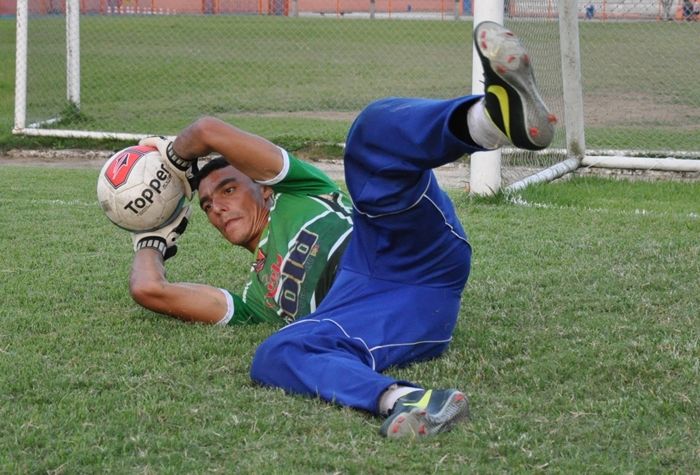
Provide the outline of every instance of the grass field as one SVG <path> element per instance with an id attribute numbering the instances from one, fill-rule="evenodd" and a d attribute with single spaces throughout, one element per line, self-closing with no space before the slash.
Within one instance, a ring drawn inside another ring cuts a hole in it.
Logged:
<path id="1" fill-rule="evenodd" d="M 700 184 L 628 182 L 583 178 L 527 189 L 514 203 L 505 199 L 474 200 L 458 192 L 453 196 L 474 248 L 473 270 L 464 297 L 453 345 L 445 357 L 390 373 L 430 387 L 460 387 L 471 397 L 472 421 L 429 441 L 389 443 L 377 434 L 380 418 L 255 386 L 248 377 L 249 363 L 259 342 L 276 329 L 266 325 L 222 329 L 178 323 L 139 308 L 128 296 L 127 280 L 132 253 L 129 235 L 109 224 L 95 203 L 96 170 L 5 166 L 0 167 L 0 419 L 0 473 L 540 473 L 698 473 L 700 407 Z M 377 95 L 394 94 L 404 86 L 424 95 L 460 93 L 472 66 L 465 53 L 470 25 L 454 22 L 392 22 L 389 34 L 381 22 L 313 21 L 286 22 L 276 18 L 222 17 L 197 30 L 177 17 L 116 19 L 88 17 L 82 25 L 85 110 L 78 116 L 68 114 L 62 126 L 95 127 L 99 122 L 129 131 L 174 133 L 198 114 L 213 113 L 295 150 L 311 142 L 342 142 L 352 111 Z M 697 44 L 697 30 L 688 24 L 582 23 L 586 89 L 598 97 L 587 133 L 588 146 L 613 147 L 608 131 L 622 132 L 635 147 L 697 149 L 697 93 L 675 65 L 689 60 L 684 45 Z M 168 262 L 169 278 L 241 290 L 251 256 L 226 244 L 197 211 L 176 258 Z M 31 77 L 33 111 L 65 112 L 64 34 L 60 20 L 48 17 L 33 24 L 34 61 L 48 68 Z M 12 137 L 14 21 L 3 17 L 0 22 L 0 122 L 0 149 L 48 147 L 118 148 L 119 143 Z M 131 93 L 118 93 L 111 65 L 125 69 L 137 59 L 147 62 L 164 58 L 157 74 L 175 77 L 157 98 L 145 75 L 136 75 Z M 613 120 L 648 102 L 649 90 L 663 91 L 662 105 L 675 105 L 681 122 L 670 127 L 659 120 L 657 104 L 642 121 L 617 126 Z M 378 39 L 393 46 L 401 59 L 414 47 L 429 61 L 386 65 L 374 49 Z M 266 55 L 231 47 L 224 58 L 210 52 L 224 38 L 231 46 L 253 41 Z M 194 76 L 192 70 L 212 68 L 221 62 L 237 74 Z M 547 34 L 534 35 L 535 51 L 548 51 Z M 302 111 L 341 111 L 339 115 L 303 115 Z M 652 60 L 661 67 L 634 74 Z M 369 85 L 361 95 L 354 89 L 359 82 Z M 332 78 L 330 85 L 317 82 L 321 74 Z M 111 28 L 121 34 L 112 38 L 102 34 Z M 361 31 L 348 42 L 349 27 Z M 139 32 L 153 33 L 145 43 Z"/>
<path id="2" fill-rule="evenodd" d="M 0 248 L 4 249 L 0 269 L 0 473 L 541 473 L 697 473 L 700 461 L 697 430 L 700 425 L 700 243 L 700 185 L 689 183 L 632 183 L 581 178 L 529 189 L 516 205 L 504 200 L 472 200 L 460 193 L 453 198 L 474 246 L 473 272 L 464 296 L 453 345 L 444 358 L 389 372 L 431 387 L 460 387 L 470 395 L 473 419 L 450 433 L 423 442 L 389 442 L 376 434 L 381 421 L 369 415 L 254 386 L 246 375 L 255 347 L 276 328 L 264 325 L 222 329 L 184 324 L 141 310 L 128 297 L 127 278 L 132 250 L 129 236 L 108 223 L 95 202 L 96 170 L 5 167 L 0 170 Z M 228 247 L 197 210 L 177 257 L 167 263 L 170 279 L 207 283 L 240 290 L 251 256 Z"/>

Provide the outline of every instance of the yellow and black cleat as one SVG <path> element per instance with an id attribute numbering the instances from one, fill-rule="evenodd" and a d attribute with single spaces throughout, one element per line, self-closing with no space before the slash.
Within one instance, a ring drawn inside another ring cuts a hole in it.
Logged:
<path id="1" fill-rule="evenodd" d="M 538 91 L 529 55 L 517 36 L 509 30 L 494 22 L 487 21 L 479 24 L 474 31 L 475 46 L 482 63 L 484 71 L 485 108 L 491 120 L 508 138 L 515 147 L 531 150 L 540 150 L 546 148 L 552 141 L 557 117 L 549 111 Z"/>
<path id="2" fill-rule="evenodd" d="M 466 395 L 455 389 L 445 390 L 418 390 L 410 393 L 398 399 L 392 411 L 380 428 L 380 433 L 388 438 L 421 437 L 447 431 L 452 428 L 454 424 L 469 417 L 469 407 Z"/>

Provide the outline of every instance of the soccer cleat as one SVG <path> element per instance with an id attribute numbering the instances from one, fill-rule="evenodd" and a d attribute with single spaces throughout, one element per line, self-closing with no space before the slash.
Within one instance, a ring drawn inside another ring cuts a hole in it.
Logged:
<path id="1" fill-rule="evenodd" d="M 474 42 L 484 70 L 485 109 L 491 120 L 508 138 L 515 147 L 531 150 L 541 150 L 551 143 L 554 133 L 554 125 L 558 119 L 549 111 L 539 94 L 528 54 L 521 42 L 512 32 L 497 23 L 488 21 L 478 24 L 474 31 Z"/>
<path id="2" fill-rule="evenodd" d="M 418 390 L 410 393 L 398 399 L 390 416 L 385 420 L 380 429 L 380 433 L 388 438 L 415 437 L 423 437 L 450 430 L 455 423 L 469 416 L 468 399 L 462 392 L 452 389 L 446 390 Z"/>

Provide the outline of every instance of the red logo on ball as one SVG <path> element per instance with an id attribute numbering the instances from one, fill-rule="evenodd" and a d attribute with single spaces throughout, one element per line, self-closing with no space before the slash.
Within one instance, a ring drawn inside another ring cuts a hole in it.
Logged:
<path id="1" fill-rule="evenodd" d="M 123 150 L 113 157 L 110 164 L 105 172 L 105 176 L 111 185 L 116 189 L 125 183 L 131 171 L 140 158 L 146 154 L 157 150 L 156 148 L 148 146 L 133 146 Z"/>

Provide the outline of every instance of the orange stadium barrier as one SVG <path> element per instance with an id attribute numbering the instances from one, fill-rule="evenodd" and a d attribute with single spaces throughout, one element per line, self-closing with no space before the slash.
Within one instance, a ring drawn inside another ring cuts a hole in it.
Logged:
<path id="1" fill-rule="evenodd" d="M 198 1 L 184 0 L 80 0 L 81 13 L 86 14 L 242 14 L 287 15 L 291 13 L 292 0 L 202 0 Z M 446 12 L 453 13 L 455 9 L 455 0 L 375 0 L 374 7 L 377 12 Z M 366 13 L 370 11 L 370 0 L 297 0 L 297 11 L 318 14 L 330 13 L 340 15 L 347 13 Z M 63 14 L 65 10 L 65 0 L 35 0 L 29 2 L 29 13 L 35 15 Z M 16 11 L 16 1 L 0 0 L 0 15 L 14 15 Z M 459 0 L 460 15 L 463 13 L 465 2 L 469 7 L 474 0 Z"/>
<path id="2" fill-rule="evenodd" d="M 80 0 L 80 6 L 82 14 L 231 14 L 290 15 L 293 11 L 293 0 Z M 455 13 L 455 6 L 459 15 L 471 15 L 474 2 L 487 0 L 455 0 L 431 0 L 358 0 L 296 0 L 296 11 L 302 14 L 331 15 L 340 16 L 355 13 L 369 13 L 372 9 L 379 13 L 399 13 L 406 14 L 424 12 L 439 13 L 451 15 Z M 694 0 L 694 11 L 690 14 L 683 8 L 684 0 L 674 0 L 672 10 L 666 19 L 661 0 L 641 0 L 630 6 L 622 0 L 600 0 L 591 2 L 595 9 L 594 20 L 654 20 L 671 19 L 677 21 L 700 21 L 700 0 Z M 552 0 L 505 0 L 505 12 L 507 17 L 534 17 L 557 18 L 556 2 Z M 65 0 L 29 0 L 29 14 L 40 15 L 61 14 L 65 13 Z M 0 0 L 0 15 L 11 16 L 16 13 L 16 0 Z M 583 18 L 585 14 L 583 8 L 579 15 Z"/>

